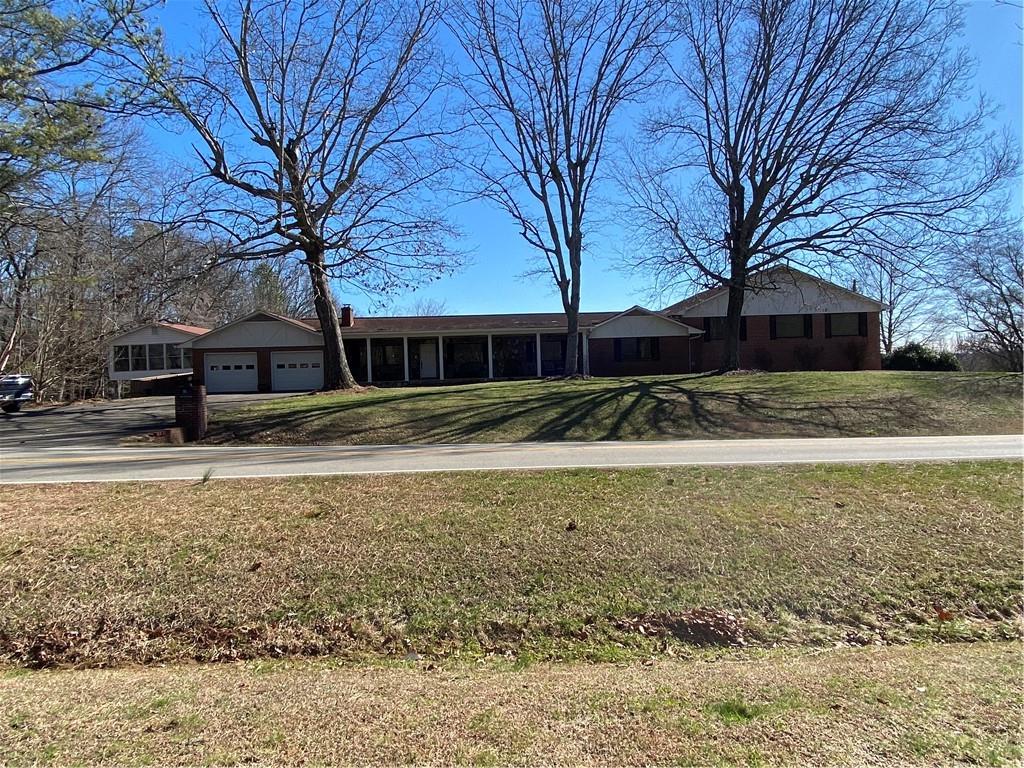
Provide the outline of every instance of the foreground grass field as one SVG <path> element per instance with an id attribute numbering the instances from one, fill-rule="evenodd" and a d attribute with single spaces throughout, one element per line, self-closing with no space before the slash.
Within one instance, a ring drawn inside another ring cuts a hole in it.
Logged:
<path id="1" fill-rule="evenodd" d="M 609 661 L 690 652 L 694 645 L 861 644 L 1018 637 L 1021 608 L 1021 473 L 1017 462 L 798 468 L 677 469 L 339 477 L 266 480 L 3 487 L 0 491 L 0 658 L 31 667 L 329 655 L 354 659 L 401 659 L 411 652 L 433 659 L 507 657 L 521 664 L 546 659 Z"/>
<path id="2" fill-rule="evenodd" d="M 773 374 L 595 379 L 584 381 L 528 381 L 437 387 L 375 389 L 353 394 L 321 394 L 270 401 L 243 410 L 213 414 L 211 442 L 374 444 L 580 440 L 624 440 L 713 437 L 786 437 L 1020 433 L 1022 421 L 1021 374 L 868 372 L 801 372 Z"/>
<path id="3" fill-rule="evenodd" d="M 883 765 L 1018 764 L 1022 666 L 1020 643 L 854 649 L 810 653 L 792 650 L 733 654 L 728 660 L 660 661 L 652 665 L 541 664 L 519 671 L 496 663 L 429 669 L 422 664 L 355 668 L 324 662 L 250 662 L 230 665 L 0 673 L 0 723 L 6 764 L 174 765 L 185 764 L 472 764 Z"/>

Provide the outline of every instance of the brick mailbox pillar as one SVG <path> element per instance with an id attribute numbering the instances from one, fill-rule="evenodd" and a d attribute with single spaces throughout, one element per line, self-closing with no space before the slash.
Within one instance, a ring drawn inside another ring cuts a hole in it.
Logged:
<path id="1" fill-rule="evenodd" d="M 190 442 L 202 439 L 205 435 L 208 423 L 206 386 L 202 385 L 191 385 L 185 387 L 175 395 L 175 424 L 183 430 L 185 439 Z"/>

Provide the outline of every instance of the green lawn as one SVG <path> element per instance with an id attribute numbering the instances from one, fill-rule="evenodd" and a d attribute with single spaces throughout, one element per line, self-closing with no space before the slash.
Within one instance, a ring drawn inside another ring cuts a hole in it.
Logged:
<path id="1" fill-rule="evenodd" d="M 762 646 L 776 643 L 821 646 L 1016 638 L 1021 610 L 1021 472 L 1017 462 L 768 468 L 694 468 L 475 473 L 5 487 L 0 489 L 0 660 L 26 666 L 86 665 L 329 655 L 353 659 L 402 659 L 410 650 L 430 659 L 617 660 L 689 652 L 695 645 Z"/>
<path id="2" fill-rule="evenodd" d="M 695 376 L 504 382 L 438 387 L 372 389 L 357 393 L 312 395 L 264 402 L 246 409 L 213 414 L 211 442 L 378 444 L 694 438 L 786 437 L 1017 433 L 1022 429 L 1021 374 L 869 372 L 800 372 L 727 376 L 699 375 Z"/>
<path id="3" fill-rule="evenodd" d="M 423 663 L 354 668 L 325 661 L 259 661 L 228 665 L 185 665 L 107 670 L 0 671 L 0 728 L 4 764 L 105 765 L 369 764 L 690 765 L 1018 765 L 1022 662 L 1020 643 L 856 648 L 810 653 L 794 649 L 735 653 L 729 659 L 660 660 L 652 664 L 541 664 L 517 670 L 499 662 L 431 668 Z"/>

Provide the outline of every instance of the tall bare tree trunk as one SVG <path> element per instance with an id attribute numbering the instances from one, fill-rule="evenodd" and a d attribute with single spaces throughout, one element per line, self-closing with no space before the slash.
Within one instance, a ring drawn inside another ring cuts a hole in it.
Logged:
<path id="1" fill-rule="evenodd" d="M 324 342 L 324 390 L 332 390 L 346 388 L 355 388 L 357 384 L 351 372 L 344 349 L 339 319 L 324 266 L 324 254 L 309 250 L 306 260 L 313 288 L 314 307 L 320 324 Z"/>
<path id="2" fill-rule="evenodd" d="M 577 376 L 580 372 L 580 367 L 578 362 L 579 352 L 579 326 L 578 309 L 574 309 L 566 312 L 567 320 L 566 354 L 565 353 L 564 375 L 567 377 Z"/>
<path id="3" fill-rule="evenodd" d="M 742 320 L 742 312 L 746 291 L 747 267 L 741 260 L 734 255 L 732 259 L 726 319 L 726 340 L 721 367 L 722 372 L 740 369 L 740 340 Z"/>
<path id="4" fill-rule="evenodd" d="M 569 285 L 563 285 L 562 290 L 563 306 L 566 314 L 567 326 L 566 349 L 564 367 L 564 376 L 573 377 L 581 374 L 583 370 L 580 359 L 579 311 L 581 294 L 580 283 L 582 256 L 581 252 L 582 240 L 578 233 L 574 233 L 573 241 L 570 245 L 569 261 L 570 271 L 570 278 Z"/>

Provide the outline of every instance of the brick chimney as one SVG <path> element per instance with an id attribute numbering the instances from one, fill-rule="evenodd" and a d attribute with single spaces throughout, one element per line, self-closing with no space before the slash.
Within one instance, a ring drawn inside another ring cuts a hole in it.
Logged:
<path id="1" fill-rule="evenodd" d="M 340 318 L 340 326 L 343 328 L 351 328 L 354 324 L 354 313 L 352 307 L 347 304 L 342 306 Z"/>

